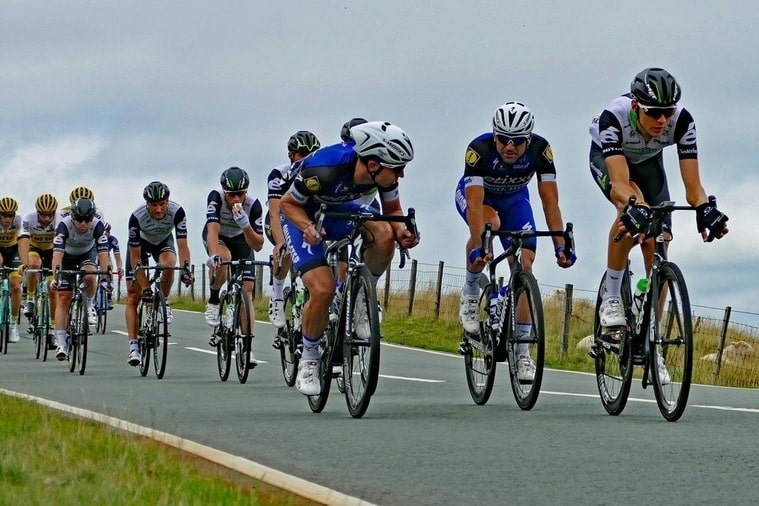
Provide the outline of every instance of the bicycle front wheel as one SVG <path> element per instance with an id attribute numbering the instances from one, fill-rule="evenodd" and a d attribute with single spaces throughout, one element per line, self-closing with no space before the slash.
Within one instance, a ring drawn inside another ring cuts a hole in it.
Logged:
<path id="1" fill-rule="evenodd" d="M 296 324 L 296 320 L 294 311 L 303 311 L 300 307 L 295 308 L 295 291 L 286 286 L 284 293 L 284 312 L 286 320 L 285 326 L 277 330 L 277 337 L 279 345 L 281 367 L 284 379 L 288 387 L 292 387 L 295 384 L 299 359 L 297 347 L 299 343 L 300 331 L 300 326 Z"/>
<path id="2" fill-rule="evenodd" d="M 544 367 L 545 341 L 544 316 L 541 296 L 536 279 L 529 271 L 517 271 L 510 283 L 513 297 L 512 302 L 516 304 L 515 321 L 509 320 L 506 330 L 506 340 L 511 388 L 516 402 L 522 410 L 531 410 L 537 401 L 541 387 Z"/>
<path id="3" fill-rule="evenodd" d="M 168 348 L 168 336 L 167 309 L 165 297 L 159 290 L 153 297 L 153 302 L 152 313 L 153 311 L 150 345 L 153 355 L 155 375 L 159 379 L 163 379 L 166 368 Z"/>
<path id="4" fill-rule="evenodd" d="M 345 322 L 339 327 L 345 332 L 343 340 L 343 378 L 344 392 L 348 409 L 352 417 L 359 418 L 365 414 L 372 396 L 375 392 L 378 380 L 380 363 L 380 328 L 376 295 L 373 278 L 368 268 L 363 265 L 354 271 L 347 286 L 352 304 L 351 311 L 342 313 L 341 317 L 353 316 L 353 326 Z M 353 332 L 348 335 L 347 328 L 352 328 Z"/>
<path id="5" fill-rule="evenodd" d="M 251 349 L 252 341 L 250 304 L 246 293 L 242 290 L 238 295 L 235 302 L 233 335 L 234 341 L 236 370 L 239 382 L 244 385 L 248 378 L 251 367 Z"/>
<path id="6" fill-rule="evenodd" d="M 76 352 L 78 356 L 78 371 L 80 375 L 84 374 L 87 362 L 88 341 L 89 335 L 88 313 L 86 303 L 82 302 L 79 306 L 79 315 L 80 327 L 78 337 L 78 344 Z"/>
<path id="7" fill-rule="evenodd" d="M 652 289 L 651 310 L 653 314 L 650 319 L 652 323 L 649 329 L 649 338 L 653 337 L 653 344 L 649 349 L 649 368 L 652 372 L 654 392 L 661 413 L 667 421 L 677 421 L 683 414 L 687 404 L 691 383 L 693 364 L 693 337 L 690 302 L 684 279 L 680 269 L 672 262 L 664 262 L 659 269 L 656 285 Z"/>
<path id="8" fill-rule="evenodd" d="M 496 371 L 495 348 L 495 341 L 497 329 L 493 329 L 490 324 L 489 313 L 489 302 L 494 287 L 487 285 L 481 294 L 479 303 L 480 327 L 480 333 L 475 335 L 464 332 L 461 349 L 464 357 L 465 372 L 468 388 L 473 401 L 478 405 L 485 405 L 490 398 L 493 389 Z"/>
<path id="9" fill-rule="evenodd" d="M 229 376 L 231 365 L 231 354 L 233 346 L 230 339 L 231 330 L 229 326 L 231 324 L 226 321 L 229 306 L 233 303 L 231 295 L 224 294 L 221 298 L 221 302 L 219 306 L 220 315 L 219 316 L 219 325 L 215 328 L 218 338 L 218 343 L 216 347 L 217 355 L 217 366 L 219 377 L 222 382 L 226 382 Z"/>
<path id="10" fill-rule="evenodd" d="M 4 299 L 1 304 L 2 306 L 0 310 L 0 324 L 2 327 L 0 330 L 0 347 L 2 347 L 2 353 L 6 355 L 8 351 L 9 337 L 10 315 L 10 296 L 3 296 Z"/>
<path id="11" fill-rule="evenodd" d="M 108 312 L 107 309 L 108 308 L 107 293 L 102 289 L 99 286 L 96 298 L 97 304 L 97 322 L 96 331 L 103 335 L 106 333 L 107 319 Z"/>
<path id="12" fill-rule="evenodd" d="M 48 353 L 53 346 L 51 335 L 50 320 L 50 308 L 48 294 L 46 293 L 42 295 L 39 303 L 39 307 L 37 315 L 37 331 L 42 333 L 42 339 L 41 339 L 43 347 L 42 354 L 42 358 L 43 362 L 47 360 Z"/>
<path id="13" fill-rule="evenodd" d="M 81 324 L 82 305 L 80 300 L 73 299 L 69 308 L 69 328 L 68 349 L 69 371 L 73 373 L 76 370 L 79 350 L 79 336 Z"/>
<path id="14" fill-rule="evenodd" d="M 328 400 L 332 381 L 332 360 L 334 353 L 334 341 L 328 341 L 328 339 L 334 339 L 334 334 L 337 330 L 334 323 L 330 323 L 325 331 L 325 336 L 321 338 L 320 348 L 322 348 L 321 358 L 319 364 L 319 376 L 321 387 L 320 395 L 307 396 L 307 401 L 312 412 L 317 413 L 322 412 Z"/>
<path id="15" fill-rule="evenodd" d="M 152 312 L 150 305 L 141 300 L 138 307 L 138 345 L 141 359 L 138 366 L 141 377 L 145 377 L 149 371 L 151 344 L 151 338 L 152 328 L 146 323 Z"/>
<path id="16" fill-rule="evenodd" d="M 44 328 L 43 330 L 42 320 L 40 316 L 41 306 L 41 300 L 38 293 L 35 297 L 33 309 L 33 313 L 29 318 L 35 346 L 35 358 L 38 359 L 41 357 L 43 349 L 46 345 L 45 338 L 47 334 L 43 334 Z"/>
<path id="17" fill-rule="evenodd" d="M 605 273 L 599 287 L 594 314 L 594 341 L 591 354 L 594 358 L 597 384 L 602 404 L 607 413 L 615 416 L 621 414 L 625 407 L 628 399 L 632 382 L 633 358 L 630 329 L 626 328 L 607 333 L 602 332 L 599 314 L 605 283 Z M 621 292 L 623 308 L 630 307 L 631 302 L 629 273 L 626 271 L 623 278 Z"/>

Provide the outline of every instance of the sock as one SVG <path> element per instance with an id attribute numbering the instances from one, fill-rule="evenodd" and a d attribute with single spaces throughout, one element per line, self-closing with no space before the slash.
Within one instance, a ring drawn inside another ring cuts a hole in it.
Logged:
<path id="1" fill-rule="evenodd" d="M 284 300 L 284 294 L 283 292 L 285 281 L 284 279 L 279 279 L 273 278 L 272 291 L 273 291 L 272 298 L 274 300 Z"/>
<path id="2" fill-rule="evenodd" d="M 304 360 L 319 360 L 321 356 L 319 349 L 320 338 L 314 339 L 303 334 L 303 351 L 301 359 Z"/>
<path id="3" fill-rule="evenodd" d="M 606 277 L 604 285 L 604 292 L 602 295 L 602 301 L 605 301 L 612 297 L 616 297 L 619 298 L 621 293 L 621 286 L 624 270 L 613 270 L 607 268 Z"/>
<path id="4" fill-rule="evenodd" d="M 131 339 L 130 337 L 129 344 L 130 352 L 133 350 L 138 350 L 139 348 L 138 341 L 135 339 Z"/>
<path id="5" fill-rule="evenodd" d="M 467 269 L 466 274 L 465 283 L 462 289 L 462 294 L 466 296 L 479 296 L 480 289 L 479 284 L 479 280 L 482 272 L 472 272 Z"/>
<path id="6" fill-rule="evenodd" d="M 530 336 L 532 324 L 530 323 L 525 324 L 517 323 L 516 328 L 517 339 L 526 338 Z M 519 343 L 517 347 L 518 355 L 529 354 L 529 343 Z"/>
<path id="7" fill-rule="evenodd" d="M 55 332 L 56 340 L 59 346 L 65 346 L 67 343 L 67 335 L 66 330 L 56 330 Z"/>
<path id="8" fill-rule="evenodd" d="M 210 289 L 210 293 L 208 303 L 210 304 L 214 304 L 218 305 L 220 302 L 219 296 L 220 292 L 220 289 Z"/>

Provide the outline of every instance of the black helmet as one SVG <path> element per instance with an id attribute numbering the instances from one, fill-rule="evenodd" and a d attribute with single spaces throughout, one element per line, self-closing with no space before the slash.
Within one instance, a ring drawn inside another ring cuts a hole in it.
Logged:
<path id="1" fill-rule="evenodd" d="M 289 139 L 287 145 L 288 152 L 299 153 L 305 155 L 309 154 L 320 148 L 320 143 L 316 136 L 311 131 L 301 130 L 292 135 Z"/>
<path id="2" fill-rule="evenodd" d="M 221 187 L 226 192 L 246 191 L 249 186 L 249 178 L 246 171 L 238 167 L 230 167 L 223 172 L 220 178 Z"/>
<path id="3" fill-rule="evenodd" d="M 80 221 L 94 217 L 96 210 L 94 203 L 91 199 L 84 197 L 80 197 L 71 205 L 71 214 L 74 219 Z"/>
<path id="4" fill-rule="evenodd" d="M 159 202 L 165 200 L 169 198 L 170 193 L 169 189 L 167 185 L 161 182 L 157 181 L 153 181 L 144 188 L 143 195 L 145 202 Z"/>
<path id="5" fill-rule="evenodd" d="M 681 91 L 680 87 L 673 76 L 665 70 L 660 68 L 647 68 L 637 74 L 631 84 L 631 93 L 636 100 L 640 103 L 647 106 L 662 107 L 670 107 L 676 105 L 681 96 Z"/>
<path id="6" fill-rule="evenodd" d="M 354 126 L 362 124 L 367 123 L 367 120 L 363 118 L 353 118 L 347 122 L 343 125 L 340 132 L 340 136 L 343 142 L 349 142 L 353 140 L 349 130 Z"/>

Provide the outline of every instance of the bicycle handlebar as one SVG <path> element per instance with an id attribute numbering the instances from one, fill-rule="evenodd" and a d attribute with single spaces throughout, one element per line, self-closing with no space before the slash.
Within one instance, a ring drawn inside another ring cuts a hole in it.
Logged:
<path id="1" fill-rule="evenodd" d="M 685 206 L 679 206 L 675 205 L 675 201 L 665 201 L 649 207 L 654 218 L 649 225 L 648 229 L 645 233 L 646 238 L 650 237 L 657 232 L 652 230 L 652 224 L 654 220 L 660 220 L 665 216 L 679 210 L 690 210 L 694 211 L 698 208 L 689 205 Z M 623 209 L 623 213 L 627 211 L 630 207 L 635 205 L 637 199 L 633 194 L 628 198 L 628 202 Z M 618 232 L 613 238 L 613 242 L 617 242 L 630 232 Z M 708 201 L 711 206 L 716 207 L 716 197 L 713 195 L 708 196 Z"/>
<path id="2" fill-rule="evenodd" d="M 491 253 L 490 248 L 491 239 L 494 237 L 506 237 L 512 239 L 516 239 L 520 244 L 524 240 L 533 237 L 547 237 L 562 236 L 564 239 L 564 248 L 565 254 L 568 258 L 575 253 L 575 246 L 573 232 L 573 222 L 567 222 L 564 231 L 545 231 L 523 230 L 514 231 L 502 230 L 492 230 L 492 224 L 487 223 L 484 231 L 482 235 L 482 243 L 483 257 Z"/>

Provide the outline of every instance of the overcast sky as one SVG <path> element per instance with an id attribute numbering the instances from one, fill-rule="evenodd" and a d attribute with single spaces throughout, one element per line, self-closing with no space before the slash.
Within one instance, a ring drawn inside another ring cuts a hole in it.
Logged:
<path id="1" fill-rule="evenodd" d="M 645 66 L 663 66 L 675 75 L 683 88 L 683 103 L 696 119 L 703 184 L 730 217 L 730 233 L 721 243 L 701 244 L 692 214 L 676 217 L 671 256 L 684 269 L 694 304 L 757 312 L 757 195 L 759 187 L 756 164 L 759 15 L 755 2 L 639 1 L 624 5 L 606 1 L 561 2 L 453 1 L 277 1 L 197 2 L 25 1 L 5 0 L 0 8 L 0 191 L 18 198 L 24 212 L 32 211 L 35 196 L 47 190 L 65 202 L 72 186 L 88 184 L 123 244 L 129 214 L 141 201 L 141 188 L 156 177 L 171 186 L 172 197 L 187 209 L 194 263 L 205 260 L 200 237 L 208 191 L 217 186 L 220 173 L 232 164 L 249 171 L 254 195 L 266 202 L 266 177 L 273 166 L 286 161 L 286 140 L 296 130 L 309 129 L 326 145 L 337 141 L 341 123 L 354 116 L 391 121 L 408 131 L 417 152 L 400 185 L 403 205 L 416 207 L 423 241 L 412 254 L 421 262 L 463 267 L 467 228 L 455 211 L 453 192 L 462 171 L 465 147 L 474 137 L 490 129 L 493 111 L 507 100 L 524 101 L 536 114 L 536 131 L 552 143 L 564 219 L 575 223 L 579 263 L 567 271 L 555 266 L 550 241 L 540 242 L 535 272 L 542 284 L 594 290 L 605 267 L 605 238 L 615 212 L 594 184 L 588 170 L 589 123 L 614 97 L 627 91 L 632 77 Z M 664 155 L 673 199 L 685 202 L 673 147 Z M 538 227 L 546 227 L 534 181 L 530 186 Z"/>

